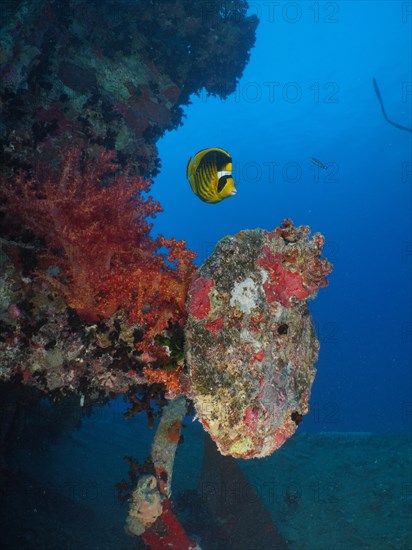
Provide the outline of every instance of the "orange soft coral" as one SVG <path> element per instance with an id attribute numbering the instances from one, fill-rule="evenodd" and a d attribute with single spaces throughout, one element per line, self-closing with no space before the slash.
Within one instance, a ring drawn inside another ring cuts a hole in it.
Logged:
<path id="1" fill-rule="evenodd" d="M 3 208 L 7 214 L 18 217 L 24 229 L 29 229 L 44 240 L 45 249 L 39 256 L 40 264 L 49 270 L 40 274 L 62 295 L 68 305 L 76 311 L 86 322 L 97 322 L 112 315 L 120 309 L 124 311 L 131 323 L 137 323 L 145 330 L 141 349 L 149 349 L 153 338 L 171 323 L 177 322 L 183 325 L 185 314 L 185 303 L 188 281 L 193 271 L 193 253 L 187 250 L 184 242 L 160 237 L 153 239 L 149 234 L 152 226 L 147 220 L 161 210 L 160 204 L 141 195 L 150 188 L 150 182 L 130 175 L 128 170 L 121 172 L 112 152 L 103 151 L 94 159 L 82 159 L 82 152 L 75 147 L 70 149 L 58 173 L 42 166 L 36 168 L 33 176 L 19 174 L 13 182 L 2 182 L 2 194 L 5 201 Z M 159 253 L 161 247 L 168 249 L 168 254 Z M 55 276 L 50 275 L 51 269 L 59 273 Z"/>
<path id="2" fill-rule="evenodd" d="M 164 369 L 152 369 L 148 367 L 143 367 L 143 373 L 146 378 L 150 384 L 156 383 L 163 384 L 168 391 L 174 394 L 178 394 L 182 392 L 182 385 L 180 379 L 180 374 L 183 369 L 183 364 L 179 364 L 176 368 L 168 370 Z"/>

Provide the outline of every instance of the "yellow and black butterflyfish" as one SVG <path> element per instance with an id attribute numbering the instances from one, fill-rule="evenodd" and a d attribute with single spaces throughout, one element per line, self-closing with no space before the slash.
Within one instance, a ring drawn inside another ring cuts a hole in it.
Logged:
<path id="1" fill-rule="evenodd" d="M 220 148 L 208 148 L 200 151 L 190 158 L 187 165 L 186 175 L 193 191 L 200 199 L 208 203 L 216 203 L 237 193 L 232 175 L 232 158 L 228 152 Z"/>

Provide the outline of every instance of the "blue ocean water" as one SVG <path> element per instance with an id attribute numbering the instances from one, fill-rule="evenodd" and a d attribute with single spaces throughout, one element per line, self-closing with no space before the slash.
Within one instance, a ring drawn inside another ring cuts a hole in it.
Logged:
<path id="1" fill-rule="evenodd" d="M 412 263 L 411 134 L 389 125 L 383 117 L 371 80 L 377 80 L 389 119 L 411 128 L 411 16 L 409 2 L 374 1 L 346 2 L 250 2 L 250 12 L 260 17 L 255 48 L 236 91 L 224 101 L 204 94 L 193 98 L 182 127 L 165 135 L 158 144 L 162 167 L 152 189 L 165 211 L 155 220 L 155 231 L 185 239 L 201 263 L 221 237 L 248 228 L 272 229 L 287 217 L 326 235 L 324 254 L 334 265 L 328 288 L 320 291 L 311 308 L 321 345 L 317 376 L 312 393 L 311 411 L 300 428 L 309 431 L 410 432 L 412 426 L 411 311 Z M 188 158 L 202 148 L 219 146 L 231 152 L 238 195 L 213 206 L 200 201 L 192 193 L 184 175 Z M 309 161 L 311 156 L 332 164 L 327 171 L 320 170 Z"/>

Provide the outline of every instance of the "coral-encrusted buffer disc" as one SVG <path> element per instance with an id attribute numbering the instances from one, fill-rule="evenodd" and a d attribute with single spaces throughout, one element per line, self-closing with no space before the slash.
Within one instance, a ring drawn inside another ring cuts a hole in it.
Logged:
<path id="1" fill-rule="evenodd" d="M 258 229 L 242 231 L 236 235 L 223 238 L 192 280 L 189 290 L 188 305 L 188 319 L 185 330 L 186 358 L 189 371 L 190 395 L 194 402 L 198 417 L 217 445 L 221 453 L 239 458 L 265 457 L 280 447 L 295 431 L 303 415 L 308 412 L 308 404 L 319 348 L 307 302 L 317 294 L 318 289 L 327 285 L 326 276 L 331 270 L 331 264 L 326 259 L 320 260 L 324 239 L 318 232 L 309 240 L 310 229 L 306 226 L 295 228 L 291 220 L 285 220 L 280 227 L 271 232 Z"/>

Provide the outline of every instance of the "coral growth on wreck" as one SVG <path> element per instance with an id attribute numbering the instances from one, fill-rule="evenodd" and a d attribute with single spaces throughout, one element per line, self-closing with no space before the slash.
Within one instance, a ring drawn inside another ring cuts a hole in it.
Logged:
<path id="1" fill-rule="evenodd" d="M 10 250 L 17 261 L 22 261 L 17 254 L 14 244 L 30 231 L 35 238 L 29 246 L 36 247 L 37 268 L 30 272 L 50 290 L 56 292 L 81 320 L 89 324 L 99 323 L 116 315 L 121 316 L 120 324 L 131 327 L 139 333 L 138 342 L 132 343 L 142 354 L 142 361 L 151 363 L 168 358 L 168 348 L 155 340 L 156 336 L 176 325 L 182 327 L 186 318 L 185 303 L 188 284 L 194 268 L 192 261 L 195 255 L 186 249 L 184 242 L 149 235 L 152 226 L 148 219 L 161 210 L 160 205 L 147 195 L 150 183 L 142 178 L 131 176 L 127 169 L 120 171 L 112 152 L 101 150 L 96 158 L 84 158 L 79 148 L 74 147 L 68 151 L 60 170 L 54 171 L 40 163 L 31 174 L 21 172 L 11 181 L 2 180 L 1 193 L 6 220 L 3 226 L 9 230 Z M 109 390 L 118 386 L 115 373 L 106 372 L 106 377 L 101 377 L 101 384 Z M 19 308 L 16 302 L 10 302 L 8 318 L 19 318 Z"/>
<path id="2" fill-rule="evenodd" d="M 245 230 L 232 237 L 223 238 L 192 280 L 189 290 L 188 308 L 189 314 L 185 329 L 185 341 L 189 380 L 189 392 L 194 401 L 198 417 L 217 445 L 221 453 L 243 458 L 267 456 L 282 445 L 295 431 L 303 415 L 308 412 L 308 404 L 319 348 L 307 302 L 316 296 L 319 289 L 327 285 L 327 277 L 333 266 L 325 259 L 320 259 L 325 238 L 317 232 L 309 239 L 310 229 L 306 226 L 295 227 L 290 220 L 285 220 L 280 227 L 271 232 L 260 230 Z"/>
<path id="3" fill-rule="evenodd" d="M 192 3 L 185 0 L 127 2 L 70 0 L 30 0 L 7 6 L 0 16 L 0 155 L 3 168 L 1 194 L 3 216 L 0 220 L 4 254 L 0 259 L 0 294 L 4 295 L 5 308 L 0 307 L 0 321 L 6 335 L 0 346 L 0 379 L 10 380 L 17 374 L 46 392 L 66 388 L 78 390 L 92 387 L 104 392 L 119 393 L 129 386 L 148 382 L 168 390 L 171 397 L 181 389 L 182 357 L 175 354 L 176 342 L 182 347 L 186 292 L 193 255 L 185 249 L 184 243 L 162 237 L 151 238 L 149 220 L 161 207 L 146 195 L 150 184 L 139 176 L 155 175 L 158 169 L 156 142 L 164 132 L 178 127 L 183 117 L 182 106 L 189 104 L 191 95 L 202 92 L 226 97 L 236 86 L 254 45 L 257 17 L 247 15 L 247 1 Z"/>
<path id="4" fill-rule="evenodd" d="M 116 150 L 124 161 L 134 161 L 137 173 L 144 175 L 154 175 L 160 166 L 155 143 L 165 131 L 177 128 L 184 114 L 181 106 L 190 103 L 190 96 L 203 90 L 225 97 L 233 91 L 248 59 L 250 48 L 254 45 L 257 17 L 247 15 L 246 1 L 212 1 L 196 3 L 185 0 L 122 2 L 118 5 L 111 0 L 88 1 L 30 0 L 16 7 L 14 12 L 4 11 L 7 17 L 0 31 L 0 122 L 2 129 L 0 143 L 3 164 L 9 170 L 30 165 L 39 157 L 51 162 L 68 141 L 86 148 L 103 145 L 107 149 Z"/>

